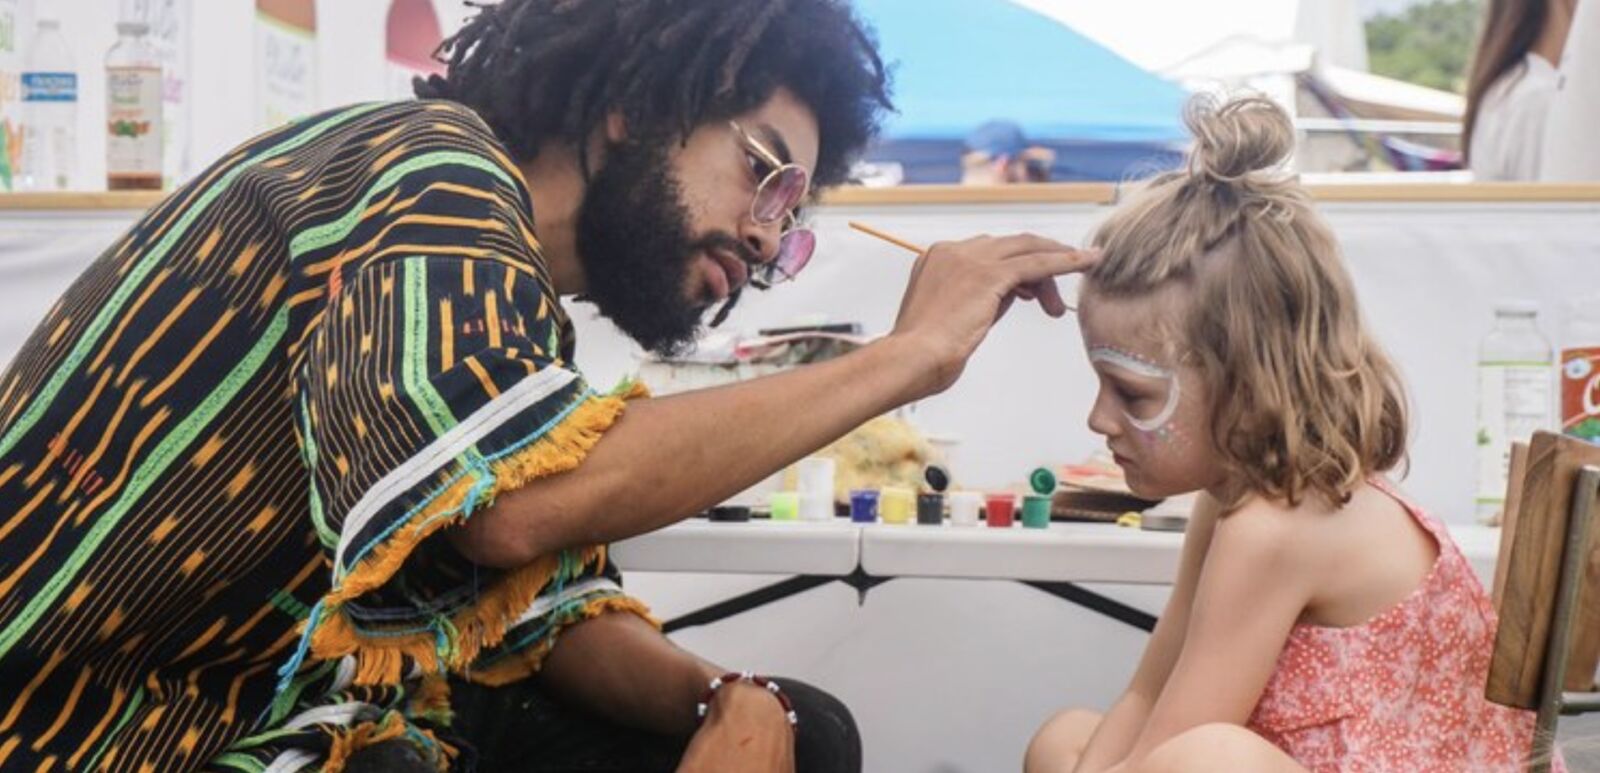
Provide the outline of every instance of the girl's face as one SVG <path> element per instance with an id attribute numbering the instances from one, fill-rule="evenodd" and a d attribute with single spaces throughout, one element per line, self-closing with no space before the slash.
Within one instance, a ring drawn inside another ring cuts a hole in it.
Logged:
<path id="1" fill-rule="evenodd" d="M 1089 429 L 1104 437 L 1134 494 L 1144 498 L 1158 499 L 1211 487 L 1222 481 L 1224 472 L 1210 441 L 1208 400 L 1195 367 L 1182 364 L 1176 354 L 1179 342 L 1163 340 L 1161 320 L 1175 318 L 1172 310 L 1184 301 L 1179 288 L 1171 287 L 1137 298 L 1112 298 L 1085 292 L 1079 306 L 1079 322 L 1089 360 L 1099 379 L 1099 391 L 1088 421 Z"/>

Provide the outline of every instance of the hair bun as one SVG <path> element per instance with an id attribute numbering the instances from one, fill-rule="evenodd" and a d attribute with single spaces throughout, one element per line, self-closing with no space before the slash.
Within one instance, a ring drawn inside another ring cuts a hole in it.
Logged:
<path id="1" fill-rule="evenodd" d="M 1284 164 L 1294 149 L 1295 131 L 1289 116 L 1278 104 L 1263 96 L 1240 97 L 1221 101 L 1217 97 L 1203 94 L 1192 97 L 1185 108 L 1185 123 L 1195 140 L 1190 157 L 1190 171 L 1223 182 L 1234 182 L 1253 172 L 1275 169 Z"/>

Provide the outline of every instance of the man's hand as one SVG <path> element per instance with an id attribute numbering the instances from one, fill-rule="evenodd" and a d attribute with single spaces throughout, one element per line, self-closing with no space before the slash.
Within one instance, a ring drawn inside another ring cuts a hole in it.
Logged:
<path id="1" fill-rule="evenodd" d="M 787 773 L 794 770 L 794 732 L 779 701 L 764 688 L 743 681 L 722 686 L 714 695 L 708 717 L 692 740 L 678 768 L 678 773 L 720 773 L 724 771 L 747 771 L 751 773 Z"/>
<path id="2" fill-rule="evenodd" d="M 1003 237 L 977 237 L 958 242 L 938 243 L 916 261 L 891 337 L 912 344 L 908 349 L 921 355 L 928 377 L 912 399 L 942 392 L 957 380 L 975 349 L 1016 298 L 1037 300 L 1047 313 L 1058 318 L 1068 311 L 1053 278 L 1090 267 L 1098 256 L 1043 237 L 1021 234 Z"/>

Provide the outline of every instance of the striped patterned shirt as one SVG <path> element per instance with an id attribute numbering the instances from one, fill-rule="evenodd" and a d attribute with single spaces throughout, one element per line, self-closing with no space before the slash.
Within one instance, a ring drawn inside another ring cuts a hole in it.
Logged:
<path id="1" fill-rule="evenodd" d="M 480 512 L 500 492 L 576 466 L 638 388 L 597 395 L 571 367 L 573 336 L 540 254 L 525 182 L 489 130 L 471 111 L 447 101 L 362 104 L 304 119 L 241 145 L 153 209 L 91 265 L 57 303 L 0 379 L 0 768 L 26 770 L 336 769 L 351 751 L 378 740 L 407 737 L 443 768 L 455 752 L 447 734 L 448 672 L 496 685 L 533 673 L 562 626 L 611 609 L 647 614 L 624 594 L 603 546 L 566 551 L 507 572 L 470 565 L 436 532 Z"/>

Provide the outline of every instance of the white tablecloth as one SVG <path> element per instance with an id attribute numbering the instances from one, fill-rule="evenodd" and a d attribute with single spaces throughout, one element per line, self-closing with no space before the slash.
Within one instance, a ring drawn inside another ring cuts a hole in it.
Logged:
<path id="1" fill-rule="evenodd" d="M 800 574 L 845 576 L 859 567 L 861 540 L 860 527 L 845 522 L 825 523 L 752 521 L 739 523 L 713 522 L 695 519 L 612 545 L 610 556 L 623 570 L 755 574 Z"/>
<path id="2" fill-rule="evenodd" d="M 716 523 L 694 519 L 614 545 L 611 555 L 624 570 L 717 573 L 847 575 L 858 567 L 871 576 L 1124 583 L 1162 585 L 1174 581 L 1183 535 L 1088 523 L 1053 523 L 1048 530 L 976 527 L 754 521 L 743 523 Z M 1491 582 L 1498 551 L 1500 529 L 1451 524 L 1451 534 L 1486 586 Z"/>

